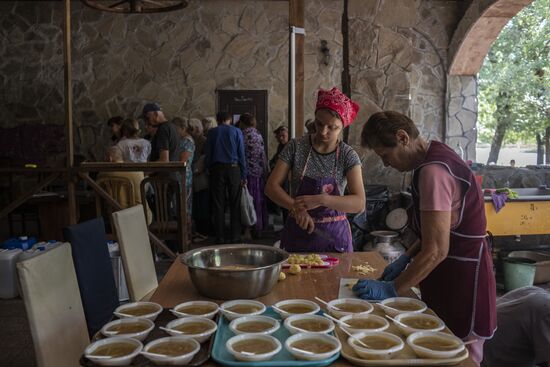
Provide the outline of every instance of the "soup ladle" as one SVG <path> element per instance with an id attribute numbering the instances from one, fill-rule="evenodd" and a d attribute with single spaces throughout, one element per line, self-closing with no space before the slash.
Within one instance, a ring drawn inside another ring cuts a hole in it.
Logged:
<path id="1" fill-rule="evenodd" d="M 398 313 L 402 312 L 404 312 L 400 310 L 386 305 L 382 303 L 377 303 L 377 305 L 381 307 L 389 310 L 394 311 Z"/>

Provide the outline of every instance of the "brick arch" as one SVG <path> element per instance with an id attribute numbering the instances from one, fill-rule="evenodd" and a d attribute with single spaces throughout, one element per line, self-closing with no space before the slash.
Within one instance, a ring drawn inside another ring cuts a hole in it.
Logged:
<path id="1" fill-rule="evenodd" d="M 484 59 L 493 43 L 503 28 L 509 20 L 525 7 L 534 1 L 532 0 L 473 0 L 459 24 L 452 38 L 449 49 L 449 75 L 476 75 L 479 71 Z"/>

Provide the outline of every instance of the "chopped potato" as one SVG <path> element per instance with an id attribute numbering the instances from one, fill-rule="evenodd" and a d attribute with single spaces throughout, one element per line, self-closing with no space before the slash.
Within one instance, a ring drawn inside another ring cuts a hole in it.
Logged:
<path id="1" fill-rule="evenodd" d="M 280 272 L 278 279 L 280 281 L 285 280 L 286 278 L 286 274 L 284 272 Z"/>
<path id="2" fill-rule="evenodd" d="M 293 254 L 289 256 L 288 261 L 289 264 L 298 264 L 310 266 L 315 265 L 323 265 L 324 263 L 319 254 L 311 254 L 303 255 Z"/>
<path id="3" fill-rule="evenodd" d="M 295 275 L 301 272 L 301 269 L 300 265 L 296 264 L 292 264 L 289 269 L 289 273 Z"/>
<path id="4" fill-rule="evenodd" d="M 376 269 L 371 266 L 367 263 L 365 263 L 360 265 L 354 266 L 352 266 L 352 270 L 357 272 L 362 275 L 368 275 L 376 271 Z"/>

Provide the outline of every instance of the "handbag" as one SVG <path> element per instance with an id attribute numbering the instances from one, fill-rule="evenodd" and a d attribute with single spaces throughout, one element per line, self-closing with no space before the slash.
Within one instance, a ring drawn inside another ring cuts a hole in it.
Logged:
<path id="1" fill-rule="evenodd" d="M 193 192 L 198 192 L 209 188 L 209 178 L 206 169 L 205 155 L 201 155 L 193 165 Z"/>
<path id="2" fill-rule="evenodd" d="M 256 212 L 255 211 L 253 198 L 249 192 L 248 187 L 244 186 L 241 193 L 241 221 L 243 225 L 248 226 L 252 226 L 256 224 L 257 220 Z"/>

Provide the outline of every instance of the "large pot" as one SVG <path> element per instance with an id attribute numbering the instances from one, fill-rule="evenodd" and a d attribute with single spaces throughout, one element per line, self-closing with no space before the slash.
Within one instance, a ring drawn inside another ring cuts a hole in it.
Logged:
<path id="1" fill-rule="evenodd" d="M 269 293 L 277 282 L 282 264 L 290 255 L 285 251 L 271 246 L 238 244 L 240 245 L 222 245 L 205 247 L 189 251 L 181 255 L 181 260 L 188 268 L 192 282 L 200 294 L 210 298 L 226 300 L 231 299 L 250 299 L 259 297 Z"/>

